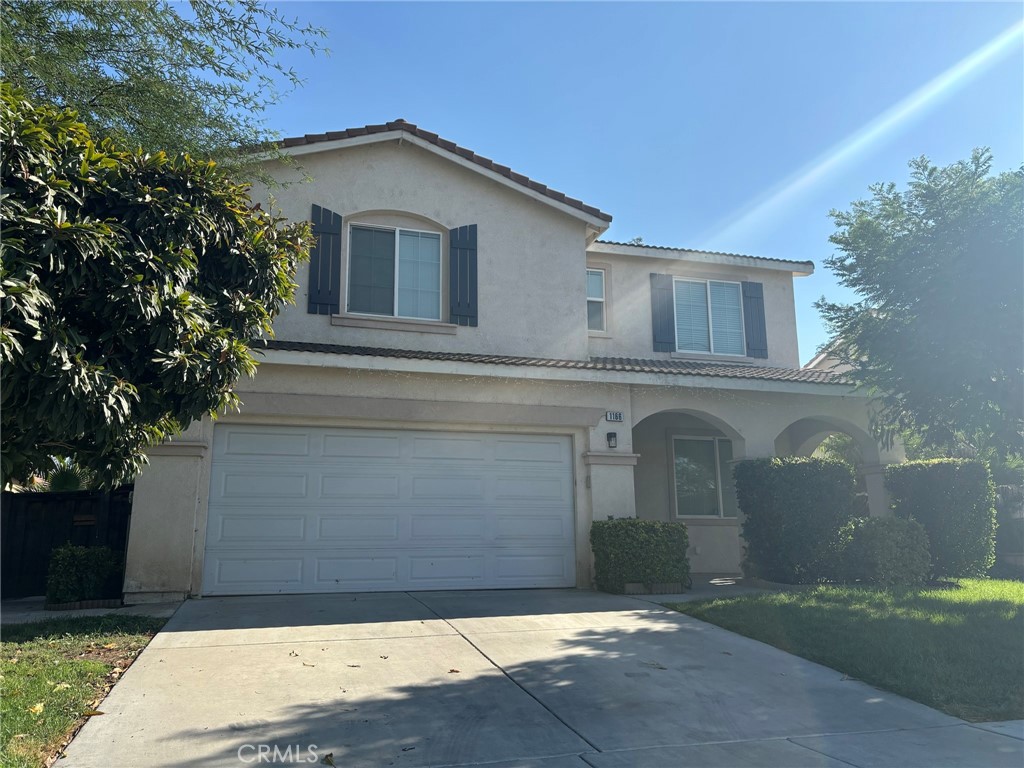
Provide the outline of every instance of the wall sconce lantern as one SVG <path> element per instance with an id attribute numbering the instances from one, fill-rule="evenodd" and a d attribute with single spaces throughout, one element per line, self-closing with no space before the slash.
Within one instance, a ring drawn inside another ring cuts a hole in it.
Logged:
<path id="1" fill-rule="evenodd" d="M 606 435 L 607 444 L 609 449 L 615 449 L 617 446 L 617 432 L 608 432 Z"/>

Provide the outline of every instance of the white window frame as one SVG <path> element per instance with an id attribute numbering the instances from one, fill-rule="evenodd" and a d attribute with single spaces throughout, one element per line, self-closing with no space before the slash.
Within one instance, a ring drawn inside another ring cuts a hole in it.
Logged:
<path id="1" fill-rule="evenodd" d="M 676 284 L 681 283 L 687 283 L 704 284 L 706 295 L 708 318 L 708 336 L 710 352 L 680 349 L 678 342 L 678 335 L 676 332 L 676 353 L 696 355 L 713 355 L 726 357 L 743 358 L 747 357 L 746 351 L 745 320 L 743 302 L 742 282 L 738 281 L 712 279 L 702 280 L 687 278 L 673 277 L 673 326 L 674 332 L 678 325 L 676 315 Z M 714 348 L 713 317 L 710 287 L 712 283 L 737 285 L 739 290 L 740 326 L 743 337 L 743 353 L 716 352 Z"/>
<path id="2" fill-rule="evenodd" d="M 444 233 L 432 230 L 354 222 L 349 222 L 348 227 L 347 238 L 346 289 L 346 313 L 353 316 L 372 318 L 395 318 L 427 323 L 445 322 L 444 313 L 444 277 L 445 267 L 444 246 Z M 373 313 L 352 311 L 349 307 L 351 299 L 351 290 L 352 246 L 351 241 L 353 228 L 374 229 L 395 232 L 395 242 L 393 258 L 395 268 L 394 277 L 393 314 L 387 315 Z M 399 273 L 400 269 L 399 252 L 401 232 L 437 235 L 439 239 L 438 314 L 437 319 L 402 315 L 398 314 Z"/>
<path id="3" fill-rule="evenodd" d="M 595 329 L 589 327 L 589 311 L 588 314 L 588 332 L 595 333 L 607 333 L 608 324 L 607 311 L 607 273 L 604 268 L 596 267 L 587 267 L 586 272 L 588 279 L 591 272 L 597 273 L 601 273 L 602 295 L 600 299 L 593 298 L 589 296 L 589 291 L 586 299 L 588 304 L 593 301 L 601 303 L 602 307 L 602 327 Z"/>
<path id="4" fill-rule="evenodd" d="M 724 504 L 723 487 L 721 475 L 721 463 L 718 443 L 724 441 L 735 443 L 729 437 L 722 437 L 699 436 L 683 434 L 669 434 L 671 460 L 669 468 L 669 478 L 671 494 L 673 516 L 680 519 L 701 520 L 719 520 L 732 521 L 737 520 L 738 516 L 724 516 Z M 680 514 L 678 507 L 678 494 L 676 484 L 675 464 L 676 460 L 676 440 L 701 441 L 712 442 L 715 461 L 716 484 L 718 499 L 718 515 L 694 515 Z"/>

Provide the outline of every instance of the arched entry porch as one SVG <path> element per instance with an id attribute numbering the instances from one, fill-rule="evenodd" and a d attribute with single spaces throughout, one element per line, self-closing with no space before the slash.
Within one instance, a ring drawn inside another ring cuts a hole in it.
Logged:
<path id="1" fill-rule="evenodd" d="M 869 514 L 873 516 L 887 515 L 889 511 L 889 502 L 884 485 L 885 464 L 901 459 L 897 447 L 892 451 L 884 451 L 867 430 L 849 421 L 833 416 L 812 416 L 798 419 L 781 431 L 775 439 L 775 456 L 812 456 L 828 437 L 835 435 L 846 435 L 849 439 L 843 459 L 852 464 L 857 477 L 858 492 L 862 494 Z"/>
<path id="2" fill-rule="evenodd" d="M 705 574 L 737 574 L 741 571 L 742 549 L 740 535 L 740 518 L 732 476 L 732 464 L 745 453 L 745 439 L 735 428 L 720 418 L 703 411 L 681 408 L 659 411 L 640 420 L 632 429 L 632 445 L 639 458 L 634 469 L 634 484 L 637 516 L 642 519 L 679 520 L 686 523 L 690 534 L 689 558 L 693 572 Z"/>

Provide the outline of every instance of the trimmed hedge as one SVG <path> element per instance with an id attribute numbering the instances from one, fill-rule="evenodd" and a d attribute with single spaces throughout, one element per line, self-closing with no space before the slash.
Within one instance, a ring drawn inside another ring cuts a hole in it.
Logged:
<path id="1" fill-rule="evenodd" d="M 122 567 L 121 557 L 107 547 L 86 547 L 67 544 L 52 551 L 50 558 L 47 583 L 47 604 L 56 604 L 98 599 L 120 597 L 120 578 Z"/>
<path id="2" fill-rule="evenodd" d="M 843 554 L 845 576 L 848 581 L 858 581 L 875 584 L 885 587 L 913 587 L 924 583 L 930 574 L 931 568 L 928 537 L 923 526 L 916 521 L 890 517 L 858 518 L 847 529 L 849 537 Z"/>
<path id="3" fill-rule="evenodd" d="M 854 473 L 850 465 L 834 460 L 811 458 L 767 458 L 742 461 L 734 466 L 734 475 L 739 506 L 744 516 L 743 535 L 747 545 L 745 568 L 750 574 L 772 581 L 787 583 L 810 583 L 838 577 L 841 566 L 842 530 L 854 516 L 856 506 Z"/>
<path id="4" fill-rule="evenodd" d="M 685 587 L 689 584 L 690 565 L 687 557 L 688 535 L 685 523 L 622 518 L 593 522 L 590 539 L 595 559 L 595 579 L 598 589 L 611 593 L 622 594 L 627 583 L 644 583 L 648 588 L 657 583 L 679 583 Z"/>
<path id="5" fill-rule="evenodd" d="M 933 575 L 947 577 L 971 577 L 984 576 L 995 562 L 995 542 L 996 520 L 994 488 L 988 467 L 984 462 L 961 459 L 935 459 L 888 466 L 885 479 L 897 518 L 913 518 L 924 526 L 930 543 Z"/>

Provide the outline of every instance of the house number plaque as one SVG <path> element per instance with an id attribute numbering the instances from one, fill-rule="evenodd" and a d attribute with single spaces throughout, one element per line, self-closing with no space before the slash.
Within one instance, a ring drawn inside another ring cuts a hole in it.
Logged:
<path id="1" fill-rule="evenodd" d="M 623 416 L 623 412 L 615 411 L 606 411 L 606 422 L 623 422 L 624 418 Z"/>

